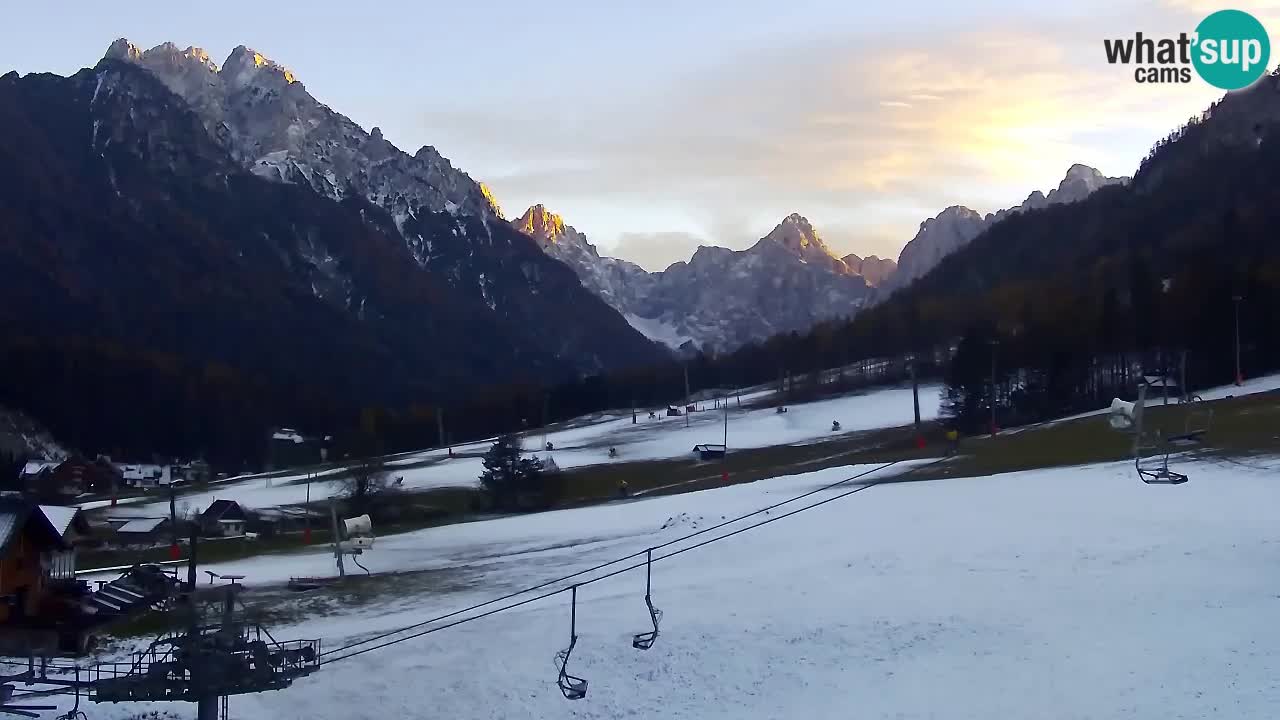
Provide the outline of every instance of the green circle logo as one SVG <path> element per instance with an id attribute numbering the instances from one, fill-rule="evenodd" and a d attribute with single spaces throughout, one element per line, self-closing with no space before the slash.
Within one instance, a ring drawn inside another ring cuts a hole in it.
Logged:
<path id="1" fill-rule="evenodd" d="M 1208 15 L 1197 27 L 1192 60 L 1199 75 L 1210 84 L 1223 90 L 1237 90 L 1251 85 L 1265 73 L 1269 62 L 1269 38 L 1263 25 L 1250 14 L 1239 10 L 1221 10 Z"/>

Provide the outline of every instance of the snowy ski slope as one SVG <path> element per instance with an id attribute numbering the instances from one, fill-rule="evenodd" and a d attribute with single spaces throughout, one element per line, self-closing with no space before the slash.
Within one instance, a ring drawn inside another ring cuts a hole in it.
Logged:
<path id="1" fill-rule="evenodd" d="M 335 664 L 281 692 L 231 699 L 232 717 L 289 719 L 447 716 L 454 720 L 502 718 L 972 718 L 1199 717 L 1274 718 L 1280 705 L 1277 568 L 1280 458 L 1186 463 L 1192 482 L 1178 487 L 1143 486 L 1126 462 L 975 478 L 883 485 L 654 565 L 654 603 L 666 612 L 662 635 L 647 653 L 630 648 L 630 634 L 648 629 L 640 570 L 579 590 L 579 642 L 570 667 L 591 682 L 588 698 L 573 704 L 559 697 L 551 658 L 569 642 L 567 593 Z M 850 475 L 859 468 L 832 469 L 708 491 L 436 528 L 386 539 L 362 560 L 374 570 L 452 568 L 430 580 L 439 589 L 387 594 L 376 602 L 274 629 L 275 637 L 323 637 L 326 648 L 425 619 L 651 546 Z M 323 572 L 323 558 L 268 556 L 220 567 L 249 575 L 249 583 L 275 582 L 294 572 Z M 94 706 L 92 717 L 124 720 L 142 707 Z"/>
<path id="2" fill-rule="evenodd" d="M 542 434 L 535 431 L 528 434 L 524 446 L 541 457 L 551 457 L 563 469 L 604 463 L 692 457 L 691 450 L 696 443 L 720 443 L 724 436 L 724 413 L 712 409 L 691 414 L 686 428 L 684 416 L 647 419 L 647 411 L 632 425 L 630 410 L 579 418 L 547 433 L 546 438 L 557 449 L 545 453 Z M 772 408 L 750 409 L 729 408 L 728 437 L 730 448 L 752 448 L 820 441 L 851 432 L 910 424 L 914 416 L 910 387 L 888 389 L 791 406 L 786 414 L 776 414 Z M 476 485 L 482 469 L 480 457 L 461 457 L 485 452 L 493 440 L 487 440 L 454 446 L 455 457 L 449 459 L 447 450 L 440 449 L 397 455 L 387 461 L 390 477 L 403 478 L 402 489 L 413 490 Z M 307 493 L 305 473 L 278 477 L 254 476 L 219 484 L 206 492 L 184 495 L 180 501 L 201 510 L 217 499 L 234 499 L 246 507 L 261 508 L 305 502 Z M 121 505 L 112 515 L 161 516 L 169 514 L 167 500 Z M 927 385 L 920 388 L 922 418 L 937 418 L 941 385 Z M 342 470 L 330 470 L 312 481 L 311 500 L 324 499 L 341 490 L 340 483 L 324 479 Z M 842 430 L 836 434 L 830 430 L 833 419 L 841 422 Z M 618 458 L 608 458 L 608 447 L 618 448 Z M 743 396 L 744 402 L 767 392 Z"/>

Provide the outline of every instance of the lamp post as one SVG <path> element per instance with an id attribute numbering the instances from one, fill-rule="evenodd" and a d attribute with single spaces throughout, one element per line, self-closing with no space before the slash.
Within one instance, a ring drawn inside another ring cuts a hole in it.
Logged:
<path id="1" fill-rule="evenodd" d="M 1242 386 L 1241 354 L 1240 339 L 1240 305 L 1243 299 L 1242 295 L 1234 295 L 1232 299 L 1234 303 L 1235 355 L 1235 386 Z"/>
<path id="2" fill-rule="evenodd" d="M 307 475 L 305 512 L 304 539 L 304 544 L 310 544 L 311 540 L 310 503 L 310 490 L 313 471 L 309 471 Z"/>
<path id="3" fill-rule="evenodd" d="M 727 430 L 728 412 L 729 406 L 727 400 L 727 394 L 724 399 L 724 433 L 723 442 L 727 455 Z"/>
<path id="4" fill-rule="evenodd" d="M 988 344 L 991 346 L 991 382 L 990 405 L 991 412 L 990 429 L 991 435 L 995 436 L 998 431 L 996 409 L 997 396 L 996 383 L 997 353 L 1000 342 L 998 339 L 991 339 Z"/>

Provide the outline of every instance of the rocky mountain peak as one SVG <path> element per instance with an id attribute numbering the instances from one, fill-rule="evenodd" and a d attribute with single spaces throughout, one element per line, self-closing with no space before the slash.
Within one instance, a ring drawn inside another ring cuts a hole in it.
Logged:
<path id="1" fill-rule="evenodd" d="M 140 60 L 143 54 L 141 49 L 129 41 L 125 38 L 119 38 L 110 44 L 104 56 L 104 59 L 130 62 L 135 62 Z"/>
<path id="2" fill-rule="evenodd" d="M 1127 183 L 1131 178 L 1125 177 L 1107 177 L 1094 168 L 1080 164 L 1074 164 L 1068 170 L 1064 178 L 1055 190 L 1051 190 L 1046 199 L 1048 204 L 1078 202 L 1104 186 Z"/>
<path id="3" fill-rule="evenodd" d="M 169 42 L 143 52 L 124 38 L 110 45 L 106 59 L 131 63 L 150 72 L 191 107 L 209 134 L 251 173 L 273 181 L 309 186 L 318 193 L 339 200 L 354 192 L 389 212 L 402 232 L 406 223 L 420 216 L 421 211 L 503 217 L 489 189 L 457 169 L 433 148 L 426 145 L 411 157 L 384 139 L 380 130 L 370 133 L 313 97 L 291 71 L 262 52 L 244 45 L 236 46 L 220 69 L 210 60 L 207 52 L 195 46 L 182 51 Z M 418 243 L 416 238 L 405 237 L 408 244 Z M 414 253 L 426 261 L 420 247 Z"/>
<path id="4" fill-rule="evenodd" d="M 196 70 L 207 73 L 218 73 L 218 67 L 203 48 L 191 46 L 181 50 L 173 42 L 166 42 L 144 51 L 123 37 L 111 43 L 104 55 L 104 60 L 114 60 L 133 63 L 147 67 L 158 74 Z"/>
<path id="5" fill-rule="evenodd" d="M 1057 188 L 1046 194 L 1034 189 L 1021 204 L 983 216 L 969 208 L 957 205 L 946 208 L 936 216 L 921 223 L 918 233 L 903 249 L 898 260 L 898 267 L 887 279 L 882 289 L 889 292 L 907 285 L 932 270 L 946 256 L 966 245 L 990 226 L 1013 214 L 1039 209 L 1054 205 L 1081 201 L 1097 190 L 1108 185 L 1127 183 L 1128 177 L 1108 178 L 1094 168 L 1081 164 L 1072 164 Z"/>
<path id="6" fill-rule="evenodd" d="M 549 243 L 555 243 L 565 235 L 565 224 L 562 217 L 550 211 L 542 204 L 537 204 L 527 209 L 514 224 L 521 231 Z"/>
<path id="7" fill-rule="evenodd" d="M 1096 169 L 1086 165 L 1076 163 L 1069 168 L 1063 182 L 1074 180 L 1098 181 L 1107 179 L 1102 173 Z"/>
<path id="8" fill-rule="evenodd" d="M 756 245 L 757 249 L 765 244 L 772 243 L 782 247 L 806 262 L 815 262 L 830 269 L 835 272 L 848 273 L 848 268 L 827 246 L 807 218 L 797 213 L 792 213 L 784 218 L 779 224 Z"/>
<path id="9" fill-rule="evenodd" d="M 841 259 L 851 272 L 861 275 L 869 287 L 879 287 L 897 270 L 897 262 L 887 258 L 880 258 L 875 255 L 869 255 L 864 258 L 854 254 L 849 254 Z"/>
<path id="10" fill-rule="evenodd" d="M 222 72 L 227 75 L 226 81 L 234 86 L 241 87 L 254 82 L 261 82 L 267 78 L 278 78 L 288 85 L 298 81 L 291 71 L 256 51 L 241 44 L 233 50 L 224 63 Z"/>
<path id="11" fill-rule="evenodd" d="M 797 252 L 804 252 L 808 248 L 815 245 L 825 247 L 810 223 L 806 218 L 796 213 L 792 213 L 783 219 L 765 238 Z"/>

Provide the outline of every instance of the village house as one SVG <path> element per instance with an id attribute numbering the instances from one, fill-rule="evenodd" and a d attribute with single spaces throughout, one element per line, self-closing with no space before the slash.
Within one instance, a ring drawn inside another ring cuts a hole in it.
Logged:
<path id="1" fill-rule="evenodd" d="M 59 463 L 33 462 L 27 464 L 22 474 L 23 486 L 27 493 L 43 502 L 54 504 L 64 504 L 85 493 L 111 493 L 122 483 L 121 473 L 104 456 L 91 461 L 81 457 L 73 457 Z"/>
<path id="2" fill-rule="evenodd" d="M 328 519 L 326 515 L 320 512 L 298 507 L 277 507 L 260 509 L 246 512 L 247 517 L 246 530 L 267 537 L 275 535 L 304 532 L 310 522 L 312 529 L 327 528 Z"/>
<path id="3" fill-rule="evenodd" d="M 150 464 L 124 464 L 119 466 L 125 486 L 133 488 L 152 488 L 169 485 L 172 480 L 172 471 L 170 465 Z"/>
<path id="4" fill-rule="evenodd" d="M 154 517 L 150 518 L 129 518 L 115 528 L 116 540 L 120 545 L 149 547 L 168 542 L 172 539 L 172 525 L 169 517 Z"/>
<path id="5" fill-rule="evenodd" d="M 207 483 L 211 477 L 211 469 L 208 463 L 202 460 L 196 460 L 172 466 L 171 471 L 171 477 L 175 483 L 202 484 Z"/>
<path id="6" fill-rule="evenodd" d="M 74 582 L 75 562 L 74 538 L 87 529 L 78 509 L 40 505 L 15 495 L 0 496 L 0 597 L 6 601 L 0 603 L 0 623 L 9 623 L 39 616 L 49 591 L 63 581 Z"/>
<path id="7" fill-rule="evenodd" d="M 327 459 L 327 445 L 332 439 L 328 436 L 322 438 L 308 437 L 293 428 L 278 428 L 271 432 L 269 440 L 269 455 L 268 470 L 287 468 L 320 463 Z"/>
<path id="8" fill-rule="evenodd" d="M 199 523 L 203 535 L 214 537 L 234 537 L 244 535 L 246 529 L 247 517 L 245 512 L 237 502 L 230 500 L 221 500 L 215 499 L 210 505 L 199 517 Z"/>
<path id="9" fill-rule="evenodd" d="M 86 517 L 77 507 L 46 505 L 40 505 L 39 508 L 62 539 L 63 548 L 46 551 L 42 556 L 42 563 L 50 579 L 54 581 L 75 581 L 77 547 L 89 537 L 91 529 Z"/>

